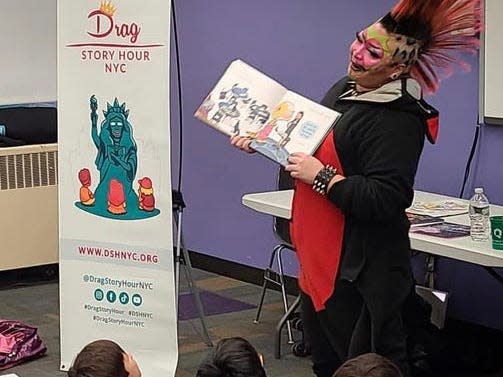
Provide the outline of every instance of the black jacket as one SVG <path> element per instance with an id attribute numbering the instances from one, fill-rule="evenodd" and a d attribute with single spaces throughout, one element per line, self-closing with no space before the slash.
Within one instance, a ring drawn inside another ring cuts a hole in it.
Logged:
<path id="1" fill-rule="evenodd" d="M 412 204 L 414 179 L 425 139 L 428 134 L 427 120 L 438 113 L 421 99 L 419 84 L 411 79 L 399 80 L 362 95 L 352 95 L 351 82 L 346 77 L 332 86 L 321 103 L 344 114 L 335 125 L 334 140 L 346 180 L 334 184 L 327 197 L 344 212 L 346 222 L 340 271 L 340 278 L 359 282 L 370 295 L 402 297 L 412 282 L 410 264 L 410 244 L 408 233 L 410 225 L 404 211 Z"/>

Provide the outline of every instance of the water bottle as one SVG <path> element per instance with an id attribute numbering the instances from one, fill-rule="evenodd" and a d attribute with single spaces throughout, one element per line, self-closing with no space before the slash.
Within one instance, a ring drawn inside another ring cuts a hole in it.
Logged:
<path id="1" fill-rule="evenodd" d="M 471 238 L 475 241 L 484 241 L 488 239 L 489 235 L 489 231 L 490 227 L 489 222 L 490 211 L 489 202 L 487 198 L 484 194 L 483 188 L 475 188 L 475 193 L 470 200 L 469 205 L 470 231 Z"/>

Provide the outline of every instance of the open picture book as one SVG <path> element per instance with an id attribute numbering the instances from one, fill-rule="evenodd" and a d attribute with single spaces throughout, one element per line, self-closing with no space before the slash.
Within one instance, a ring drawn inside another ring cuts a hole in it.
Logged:
<path id="1" fill-rule="evenodd" d="M 258 70 L 240 60 L 234 60 L 229 66 L 215 86 L 206 97 L 195 113 L 195 117 L 219 131 L 229 136 L 235 135 L 246 136 L 252 139 L 251 148 L 284 166 L 287 165 L 287 159 L 290 154 L 296 152 L 302 152 L 312 155 L 339 118 L 341 114 L 289 90 Z"/>

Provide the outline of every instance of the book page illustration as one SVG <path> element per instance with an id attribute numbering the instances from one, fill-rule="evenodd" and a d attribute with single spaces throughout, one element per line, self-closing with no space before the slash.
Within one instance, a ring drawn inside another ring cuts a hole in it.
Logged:
<path id="1" fill-rule="evenodd" d="M 195 116 L 202 121 L 228 135 L 255 136 L 260 129 L 265 125 L 271 114 L 271 110 L 286 92 L 284 87 L 254 68 L 239 60 L 235 60 L 231 64 L 222 77 L 197 110 Z"/>
<path id="2" fill-rule="evenodd" d="M 293 92 L 288 90 L 271 78 L 245 63 L 239 60 L 234 60 L 229 66 L 216 85 L 206 97 L 195 113 L 195 117 L 223 133 L 229 136 L 234 135 L 245 136 L 252 139 L 250 147 L 272 160 L 282 165 L 287 165 L 288 156 L 295 152 L 301 152 L 312 155 L 327 135 L 341 114 Z"/>
<path id="3" fill-rule="evenodd" d="M 340 115 L 336 112 L 303 97 L 295 93 L 289 91 L 282 99 L 280 103 L 274 108 L 268 121 L 256 134 L 251 144 L 252 148 L 279 163 L 286 166 L 288 157 L 291 153 L 298 152 L 303 152 L 307 154 L 313 154 L 326 134 L 331 128 Z"/>

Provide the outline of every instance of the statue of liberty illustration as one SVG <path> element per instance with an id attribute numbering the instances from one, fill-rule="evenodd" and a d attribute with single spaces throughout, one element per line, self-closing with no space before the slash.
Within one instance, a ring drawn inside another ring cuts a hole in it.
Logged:
<path id="1" fill-rule="evenodd" d="M 133 134 L 133 125 L 128 121 L 129 111 L 124 103 L 120 104 L 117 98 L 114 99 L 113 104 L 107 103 L 107 108 L 103 112 L 104 118 L 98 130 L 98 101 L 93 94 L 90 98 L 91 137 L 96 149 L 95 166 L 99 173 L 99 181 L 94 193 L 94 207 L 82 206 L 79 201 L 76 206 L 88 212 L 104 217 L 127 220 L 144 218 L 156 216 L 160 211 L 152 207 L 148 212 L 140 211 L 138 195 L 133 187 L 138 167 L 138 155 L 137 146 Z M 110 191 L 114 186 L 121 187 L 123 198 L 120 211 L 110 211 L 110 196 L 116 197 Z"/>
<path id="2" fill-rule="evenodd" d="M 132 208 L 137 207 L 138 199 L 133 186 L 137 170 L 137 147 L 133 135 L 133 129 L 127 118 L 129 114 L 125 104 L 119 105 L 119 101 L 116 97 L 112 106 L 107 102 L 107 110 L 103 110 L 104 117 L 106 118 L 102 121 L 99 134 L 97 129 L 98 117 L 97 111 L 98 105 L 97 98 L 93 95 L 90 99 L 91 117 L 91 134 L 93 142 L 97 149 L 95 164 L 100 174 L 98 186 L 95 191 L 95 195 L 96 201 L 106 203 L 110 181 L 114 179 L 122 183 L 126 200 L 127 208 Z"/>

